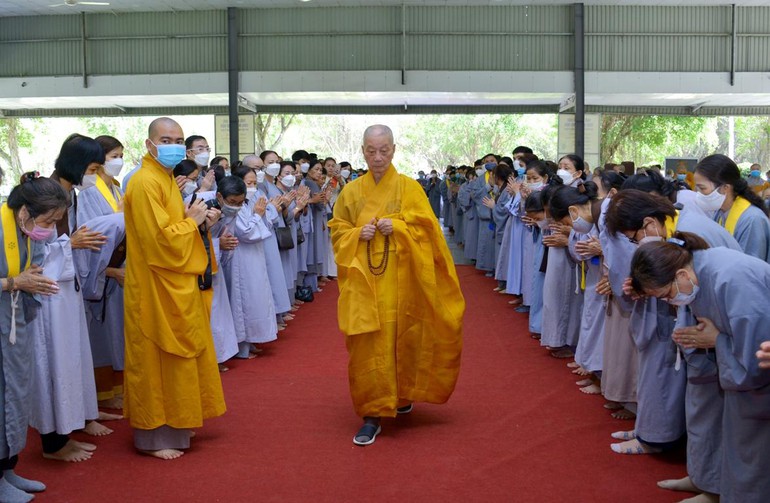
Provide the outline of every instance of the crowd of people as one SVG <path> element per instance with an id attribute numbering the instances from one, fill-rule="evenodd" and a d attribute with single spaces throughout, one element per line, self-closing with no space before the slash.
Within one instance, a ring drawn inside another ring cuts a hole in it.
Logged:
<path id="1" fill-rule="evenodd" d="M 102 422 L 128 417 L 134 430 L 134 445 L 141 452 L 164 459 L 179 457 L 202 420 L 225 412 L 218 372 L 227 372 L 230 358 L 252 359 L 294 319 L 299 309 L 337 275 L 328 224 L 336 199 L 348 181 L 366 173 L 300 149 L 285 159 L 273 150 L 247 156 L 231 165 L 223 156 L 209 159 L 211 150 L 204 136 L 184 136 L 177 122 L 161 117 L 150 124 L 144 159 L 118 183 L 117 178 L 124 169 L 122 142 L 111 136 L 89 137 L 74 133 L 63 142 L 50 178 L 27 172 L 2 206 L 0 231 L 5 251 L 0 261 L 2 283 L 0 404 L 4 413 L 0 423 L 0 502 L 28 501 L 46 486 L 16 475 L 14 469 L 30 426 L 40 433 L 44 458 L 78 463 L 92 458 L 97 445 L 72 438 L 73 431 L 100 437 L 113 431 Z"/>
<path id="2" fill-rule="evenodd" d="M 488 154 L 470 166 L 448 167 L 436 191 L 431 176 L 424 185 L 428 198 L 434 191 L 441 195 L 443 224 L 466 258 L 497 283 L 493 291 L 512 296 L 509 302 L 518 313 L 528 313 L 529 332 L 553 357 L 565 359 L 583 394 L 603 394 L 607 411 L 618 420 L 634 420 L 634 427 L 612 433 L 611 450 L 622 455 L 661 453 L 687 441 L 687 478 L 661 481 L 660 487 L 697 493 L 690 501 L 766 502 L 770 487 L 767 471 L 770 461 L 770 375 L 768 360 L 770 315 L 764 304 L 770 289 L 770 223 L 768 211 L 751 178 L 760 176 L 756 167 L 747 181 L 731 158 L 717 154 L 701 159 L 693 172 L 663 175 L 658 167 L 638 170 L 628 177 L 622 164 L 590 173 L 586 163 L 577 155 L 565 155 L 556 163 L 539 159 L 528 147 L 516 147 L 509 158 Z"/>

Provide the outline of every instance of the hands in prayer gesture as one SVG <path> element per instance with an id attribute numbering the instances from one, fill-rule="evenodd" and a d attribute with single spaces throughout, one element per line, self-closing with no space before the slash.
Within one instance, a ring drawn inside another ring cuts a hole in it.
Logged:
<path id="1" fill-rule="evenodd" d="M 266 198 L 262 197 L 256 201 L 256 202 L 254 206 L 254 213 L 259 215 L 260 216 L 264 216 L 268 202 Z"/>

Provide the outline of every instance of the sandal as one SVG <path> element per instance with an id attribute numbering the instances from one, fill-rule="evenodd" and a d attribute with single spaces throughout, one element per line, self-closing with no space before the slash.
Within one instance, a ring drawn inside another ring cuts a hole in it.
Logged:
<path id="1" fill-rule="evenodd" d="M 365 423 L 359 430 L 356 434 L 353 439 L 353 443 L 356 445 L 361 446 L 371 445 L 375 441 L 376 437 L 381 431 L 381 427 L 379 424 Z"/>

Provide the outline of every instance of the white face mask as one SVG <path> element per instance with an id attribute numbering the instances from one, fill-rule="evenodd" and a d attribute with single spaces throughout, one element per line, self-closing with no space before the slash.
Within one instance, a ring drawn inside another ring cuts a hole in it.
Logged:
<path id="1" fill-rule="evenodd" d="M 545 184 L 541 181 L 542 182 L 526 183 L 526 187 L 533 191 L 536 191 L 541 189 L 544 185 Z"/>
<path id="2" fill-rule="evenodd" d="M 475 170 L 476 174 L 479 178 L 481 176 L 485 173 L 485 169 L 481 168 L 479 168 Z"/>
<path id="3" fill-rule="evenodd" d="M 710 194 L 706 195 L 699 192 L 696 193 L 695 202 L 697 206 L 707 213 L 711 213 L 720 209 L 725 199 L 725 194 L 720 194 L 716 187 Z"/>
<path id="4" fill-rule="evenodd" d="M 274 177 L 278 175 L 280 171 L 280 165 L 277 163 L 272 163 L 265 167 L 265 171 L 268 176 Z"/>
<path id="5" fill-rule="evenodd" d="M 122 169 L 124 162 L 122 158 L 114 158 L 105 162 L 104 165 L 105 172 L 111 176 L 114 177 L 118 175 Z"/>
<path id="6" fill-rule="evenodd" d="M 305 174 L 309 171 L 310 165 L 309 163 L 303 163 L 300 165 L 301 171 L 304 175 Z"/>
<path id="7" fill-rule="evenodd" d="M 263 183 L 265 178 L 265 172 L 263 171 L 257 171 L 256 174 L 257 183 Z"/>
<path id="8" fill-rule="evenodd" d="M 692 280 L 688 276 L 688 281 L 690 281 L 692 288 L 692 292 L 689 294 L 685 294 L 680 291 L 676 280 L 676 278 L 674 282 L 677 290 L 677 294 L 673 298 L 666 300 L 669 304 L 677 306 L 685 306 L 691 304 L 695 299 L 699 291 L 699 286 L 694 284 Z"/>
<path id="9" fill-rule="evenodd" d="M 257 192 L 257 188 L 255 187 L 248 187 L 247 190 L 247 198 L 251 201 Z"/>
<path id="10" fill-rule="evenodd" d="M 196 154 L 194 159 L 196 164 L 199 166 L 203 167 L 208 166 L 210 156 L 210 152 L 201 152 L 203 153 Z"/>
<path id="11" fill-rule="evenodd" d="M 185 185 L 182 192 L 185 197 L 190 195 L 194 193 L 197 189 L 198 188 L 196 183 L 192 181 L 188 181 Z"/>
<path id="12" fill-rule="evenodd" d="M 573 179 L 573 175 L 568 171 L 563 169 L 559 169 L 557 172 L 557 176 L 559 176 L 563 181 L 565 185 L 571 183 Z"/>
<path id="13" fill-rule="evenodd" d="M 295 176 L 293 175 L 286 175 L 281 179 L 281 183 L 285 186 L 283 187 L 289 188 L 293 187 L 295 182 Z"/>
<path id="14" fill-rule="evenodd" d="M 346 169 L 342 169 L 340 173 L 343 178 L 344 179 L 348 179 L 348 178 L 350 175 L 350 171 Z"/>
<path id="15" fill-rule="evenodd" d="M 663 241 L 663 237 L 658 234 L 657 228 L 655 228 L 655 235 L 648 235 L 646 232 L 646 228 L 643 229 L 644 236 L 638 243 L 638 247 L 646 243 L 659 241 Z"/>
<path id="16" fill-rule="evenodd" d="M 82 180 L 80 186 L 79 185 L 80 190 L 84 190 L 88 188 L 92 187 L 96 185 L 97 176 L 96 174 L 93 174 L 89 175 L 84 175 Z"/>

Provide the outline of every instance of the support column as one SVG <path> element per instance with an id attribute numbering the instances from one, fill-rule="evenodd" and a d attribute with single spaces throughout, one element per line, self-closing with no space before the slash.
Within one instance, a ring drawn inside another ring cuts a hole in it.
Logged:
<path id="1" fill-rule="evenodd" d="M 237 9 L 233 7 L 228 7 L 227 11 L 228 21 L 228 28 L 227 32 L 228 42 L 228 102 L 230 147 L 229 152 L 231 165 L 239 159 L 239 137 L 238 98 L 239 86 L 238 84 L 239 70 Z"/>
<path id="2" fill-rule="evenodd" d="M 575 102 L 575 154 L 583 158 L 585 153 L 585 82 L 584 53 L 584 4 L 577 2 L 574 6 L 574 80 Z"/>

